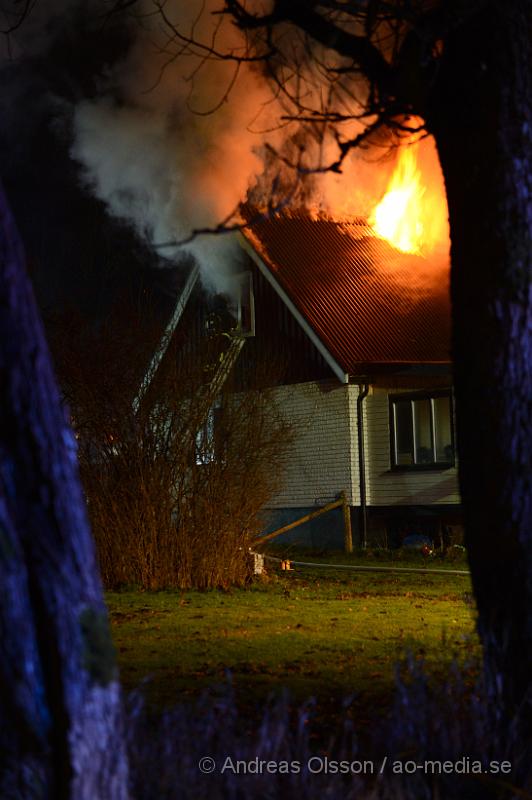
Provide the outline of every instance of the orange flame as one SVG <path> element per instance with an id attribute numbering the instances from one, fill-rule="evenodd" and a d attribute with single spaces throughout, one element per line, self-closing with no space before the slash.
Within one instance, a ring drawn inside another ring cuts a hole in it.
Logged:
<path id="1" fill-rule="evenodd" d="M 448 228 L 446 203 L 443 186 L 432 187 L 432 191 L 428 191 L 421 171 L 418 165 L 418 145 L 400 148 L 397 163 L 384 196 L 374 209 L 370 222 L 376 235 L 387 240 L 397 249 L 403 252 L 423 255 L 448 241 Z"/>

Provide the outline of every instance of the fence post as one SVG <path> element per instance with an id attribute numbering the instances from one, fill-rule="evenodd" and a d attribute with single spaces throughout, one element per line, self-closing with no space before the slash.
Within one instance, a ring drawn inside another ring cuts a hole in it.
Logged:
<path id="1" fill-rule="evenodd" d="M 344 522 L 344 548 L 346 553 L 352 553 L 353 549 L 352 539 L 351 518 L 349 505 L 348 505 L 346 493 L 343 491 L 341 495 L 342 499 L 342 506 Z"/>

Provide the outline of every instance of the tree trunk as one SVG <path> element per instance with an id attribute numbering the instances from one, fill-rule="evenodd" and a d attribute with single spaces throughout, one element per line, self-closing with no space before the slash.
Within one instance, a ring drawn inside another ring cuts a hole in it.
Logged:
<path id="1" fill-rule="evenodd" d="M 77 472 L 76 444 L 59 397 L 42 328 L 25 271 L 22 248 L 4 196 L 0 186 L 0 581 L 3 591 L 0 607 L 0 795 L 4 800 L 38 798 L 81 800 L 127 799 L 127 764 L 122 727 L 121 697 L 105 606 Z"/>
<path id="2" fill-rule="evenodd" d="M 521 719 L 530 731 L 530 691 L 532 676 L 532 335 L 531 248 L 532 206 L 532 145 L 530 5 L 522 0 L 479 4 L 479 11 L 447 37 L 440 75 L 428 121 L 437 143 L 448 195 L 451 234 L 453 341 L 461 488 L 466 526 L 466 538 L 478 611 L 478 628 L 484 648 L 489 691 L 508 716 L 522 711 Z"/>

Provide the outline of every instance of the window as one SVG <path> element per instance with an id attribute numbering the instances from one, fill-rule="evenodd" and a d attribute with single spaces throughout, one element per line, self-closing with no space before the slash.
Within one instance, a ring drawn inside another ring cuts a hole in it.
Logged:
<path id="1" fill-rule="evenodd" d="M 196 434 L 196 465 L 202 465 L 212 463 L 215 459 L 215 445 L 214 438 L 215 416 L 215 409 L 212 407 L 208 410 L 206 418 Z"/>
<path id="2" fill-rule="evenodd" d="M 447 390 L 428 394 L 406 394 L 390 396 L 391 466 L 396 469 L 446 468 L 454 465 L 454 444 L 451 395 Z"/>
<path id="3" fill-rule="evenodd" d="M 220 418 L 222 409 L 221 398 L 217 398 L 209 409 L 203 422 L 196 434 L 195 447 L 195 459 L 197 465 L 211 464 L 219 460 L 221 451 L 220 434 Z"/>
<path id="4" fill-rule="evenodd" d="M 244 272 L 231 277 L 230 282 L 230 288 L 228 294 L 228 306 L 229 310 L 236 322 L 236 330 L 240 336 L 251 337 L 255 335 L 255 311 L 253 287 L 252 274 L 249 272 Z"/>

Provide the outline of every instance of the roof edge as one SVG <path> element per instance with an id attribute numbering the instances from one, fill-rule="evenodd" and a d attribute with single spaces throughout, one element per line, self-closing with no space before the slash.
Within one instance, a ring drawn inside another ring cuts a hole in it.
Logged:
<path id="1" fill-rule="evenodd" d="M 428 371 L 434 369 L 451 371 L 453 364 L 452 358 L 447 360 L 417 361 L 404 361 L 394 360 L 369 362 L 365 361 L 354 362 L 350 374 L 351 378 L 360 374 L 365 375 L 368 370 L 381 370 L 389 372 L 401 370 L 408 371 Z"/>
<path id="2" fill-rule="evenodd" d="M 307 321 L 303 315 L 297 308 L 287 293 L 280 285 L 265 262 L 257 252 L 249 240 L 241 230 L 238 237 L 243 248 L 250 256 L 257 266 L 262 274 L 274 289 L 308 337 L 329 365 L 336 376 L 343 384 L 349 384 L 349 374 L 345 372 Z"/>

